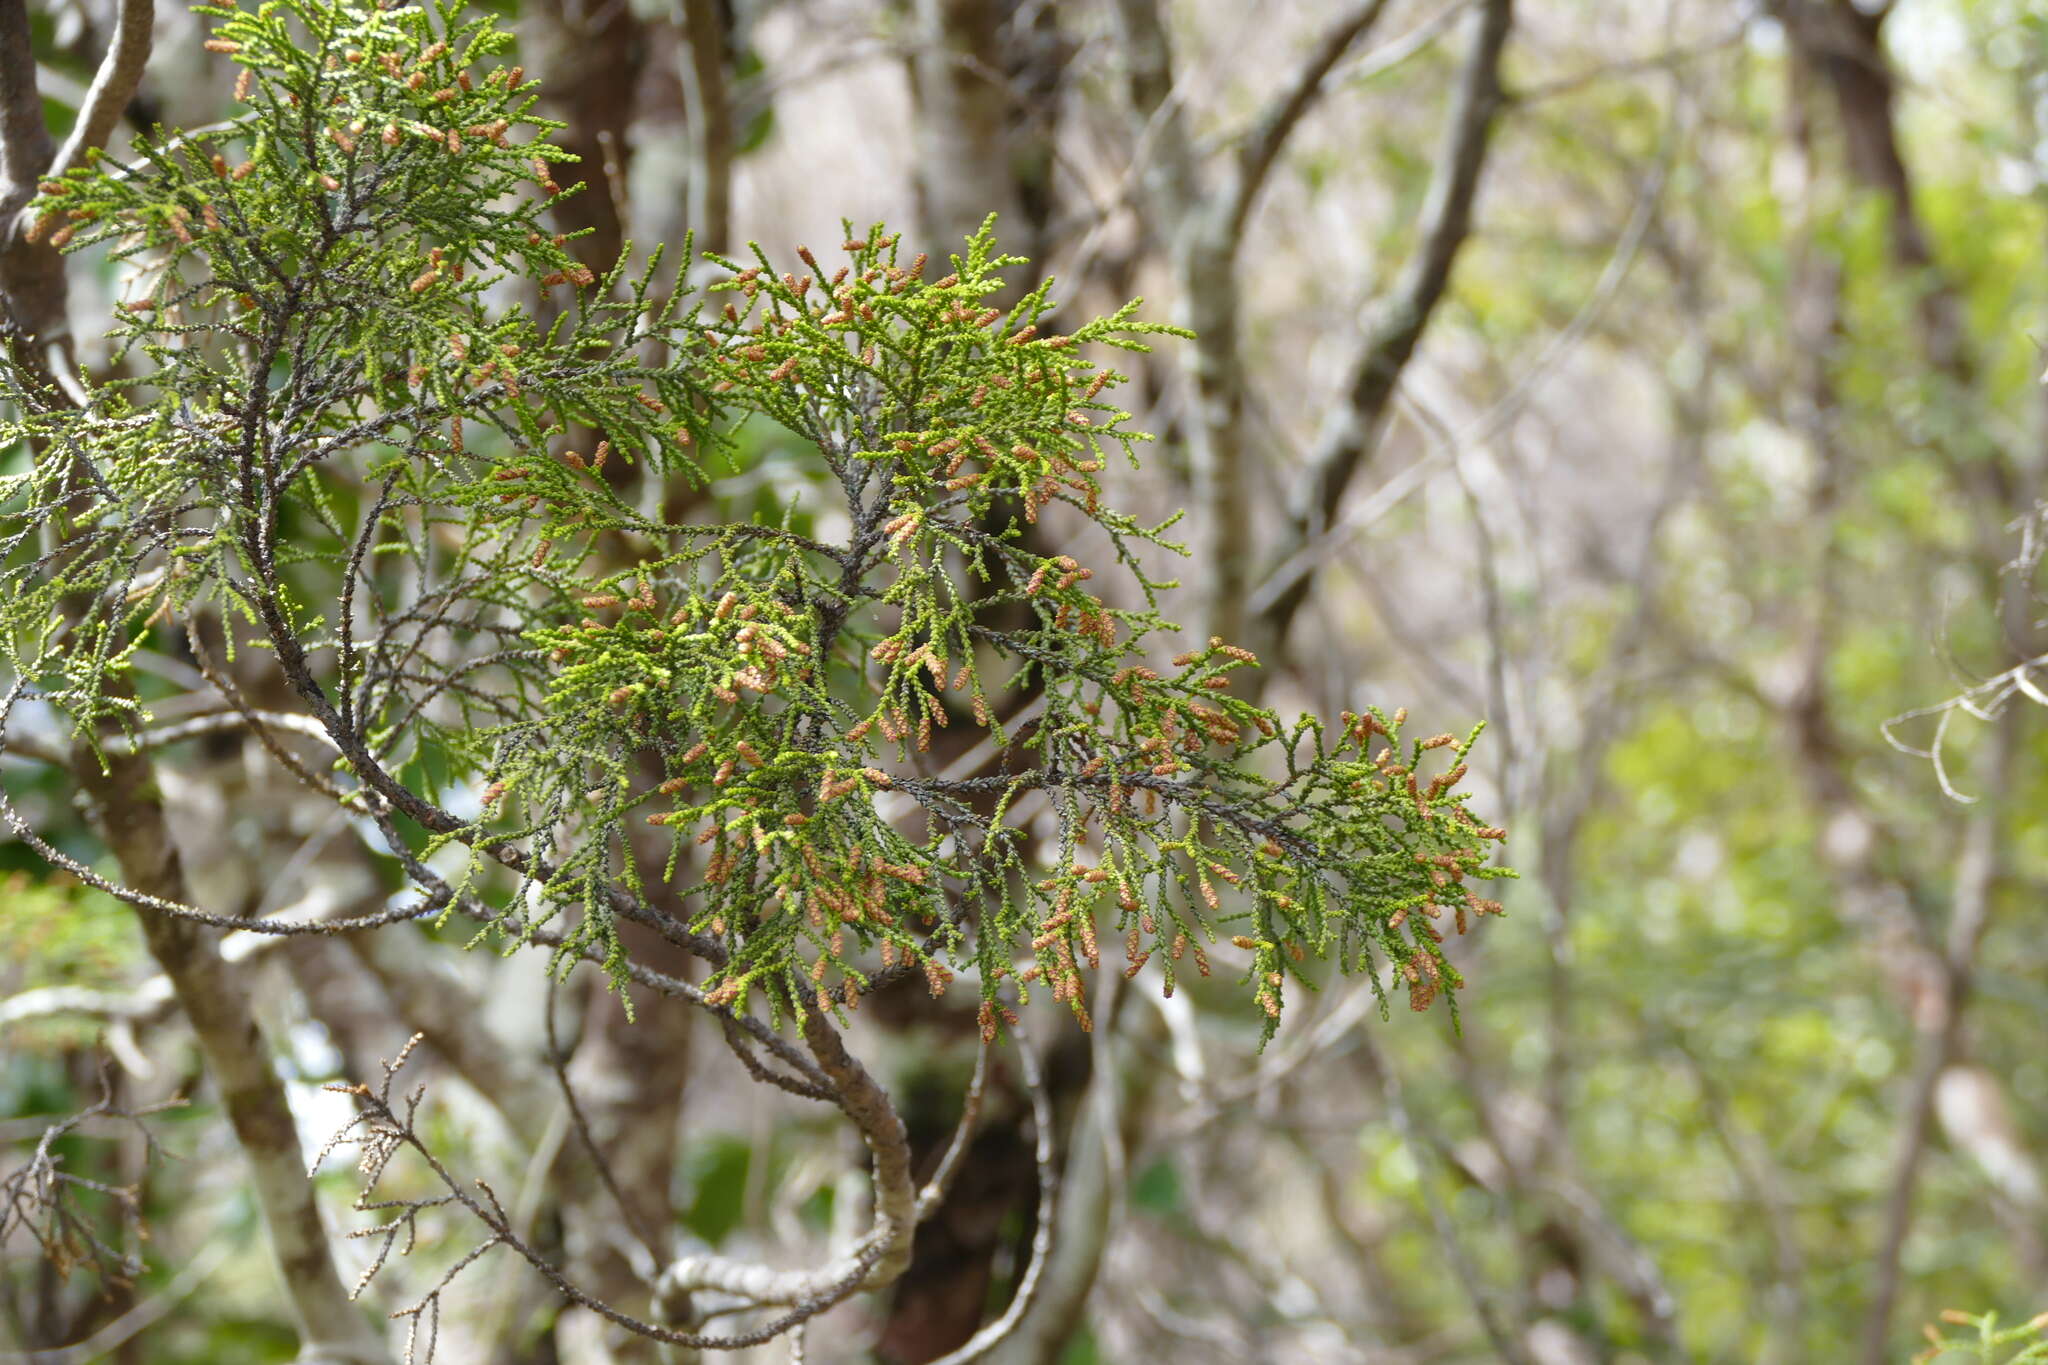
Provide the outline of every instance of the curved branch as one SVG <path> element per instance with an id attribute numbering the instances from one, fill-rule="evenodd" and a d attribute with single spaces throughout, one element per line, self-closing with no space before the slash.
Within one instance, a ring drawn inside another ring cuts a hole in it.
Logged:
<path id="1" fill-rule="evenodd" d="M 1358 0 L 1330 26 L 1253 125 L 1220 186 L 1204 186 L 1174 80 L 1171 47 L 1157 0 L 1119 0 L 1116 17 L 1129 58 L 1128 101 L 1139 122 L 1140 153 L 1149 159 L 1143 177 L 1157 217 L 1167 224 L 1179 297 L 1177 320 L 1196 333 L 1185 364 L 1196 402 L 1188 435 L 1197 508 L 1196 559 L 1208 566 L 1201 629 L 1265 652 L 1267 636 L 1252 634 L 1243 603 L 1249 594 L 1254 547 L 1244 509 L 1249 489 L 1242 357 L 1239 340 L 1242 299 L 1236 261 L 1252 206 L 1288 138 L 1311 107 L 1329 74 L 1383 13 L 1384 0 Z M 1475 122 L 1479 149 L 1500 97 L 1494 67 L 1506 31 L 1509 0 L 1493 0 L 1481 25 L 1480 49 L 1487 59 L 1468 62 L 1468 78 L 1452 120 L 1455 135 L 1443 154 L 1427 208 L 1420 260 L 1436 265 L 1443 237 L 1462 240 L 1479 158 L 1465 143 Z M 1408 271 L 1389 314 L 1426 316 L 1435 294 L 1419 307 L 1399 301 L 1430 282 L 1440 294 L 1448 258 L 1433 271 Z M 1399 354 L 1403 362 L 1421 328 L 1417 323 Z M 1461 98 L 1476 89 L 1484 98 Z"/>
<path id="2" fill-rule="evenodd" d="M 72 129 L 50 166 L 50 175 L 57 178 L 81 163 L 89 152 L 104 147 L 139 86 L 151 51 L 155 13 L 154 0 L 122 0 L 116 16 L 115 30 L 106 53 L 81 106 Z"/>
<path id="3" fill-rule="evenodd" d="M 25 990 L 0 1000 L 0 1028 L 17 1023 L 69 1014 L 80 1014 L 127 1022 L 152 1020 L 168 1010 L 173 996 L 169 979 L 157 975 L 137 987 L 115 991 L 72 985 L 39 987 Z"/>
<path id="4" fill-rule="evenodd" d="M 782 1270 L 714 1255 L 684 1257 L 663 1270 L 656 1289 L 659 1301 L 687 1305 L 691 1294 L 710 1289 L 760 1305 L 809 1305 L 848 1284 L 857 1289 L 876 1288 L 894 1281 L 909 1264 L 911 1244 L 918 1218 L 918 1192 L 911 1175 L 911 1155 L 906 1128 L 885 1091 L 846 1049 L 841 1036 L 821 1012 L 806 1012 L 799 1026 L 817 1064 L 837 1089 L 840 1106 L 856 1124 L 873 1158 L 874 1224 L 852 1253 L 815 1270 Z"/>
<path id="5" fill-rule="evenodd" d="M 652 1262 L 659 1263 L 663 1250 L 658 1230 L 648 1227 L 642 1210 L 625 1194 L 619 1183 L 611 1161 L 592 1128 L 568 1072 L 569 1054 L 560 1043 L 557 1015 L 558 977 L 550 976 L 542 1009 L 547 1050 L 547 1062 L 574 1131 L 598 1180 L 608 1194 L 627 1229 Z"/>
<path id="6" fill-rule="evenodd" d="M 254 711 L 246 714 L 231 710 L 207 713 L 129 736 L 115 737 L 102 746 L 111 754 L 132 755 L 192 739 L 242 728 L 249 725 L 252 717 L 262 725 L 331 743 L 325 730 L 305 716 L 289 713 Z M 25 758 L 60 766 L 68 761 L 60 750 L 37 741 L 17 739 L 6 746 L 8 750 Z"/>
<path id="7" fill-rule="evenodd" d="M 1265 611 L 1343 551 L 1384 514 L 1423 485 L 1424 478 L 1446 460 L 1455 468 L 1458 452 L 1482 444 L 1507 427 L 1524 410 L 1543 381 L 1552 375 L 1597 323 L 1617 297 L 1655 221 L 1678 144 L 1668 123 L 1662 158 L 1640 187 L 1630 218 L 1590 292 L 1563 330 L 1550 340 L 1496 402 L 1454 432 L 1429 419 L 1408 393 L 1397 386 L 1394 398 L 1408 407 L 1409 415 L 1421 418 L 1431 451 L 1390 478 L 1370 496 L 1345 508 L 1342 516 L 1302 542 L 1289 557 L 1277 562 L 1250 595 L 1249 610 L 1255 615 Z"/>

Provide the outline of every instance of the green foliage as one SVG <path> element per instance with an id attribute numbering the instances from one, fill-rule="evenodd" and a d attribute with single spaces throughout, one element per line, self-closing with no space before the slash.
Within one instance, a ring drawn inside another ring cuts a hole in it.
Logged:
<path id="1" fill-rule="evenodd" d="M 0 877 L 0 961 L 17 973 L 23 988 L 62 984 L 114 989 L 132 969 L 136 952 L 127 911 L 100 895 L 51 882 L 32 880 L 26 872 L 16 871 Z"/>
<path id="2" fill-rule="evenodd" d="M 1932 1345 L 1914 1357 L 1915 1365 L 2021 1365 L 2048 1360 L 2048 1313 L 2016 1326 L 2001 1329 L 1996 1312 L 1976 1315 L 1949 1309 L 1941 1314 L 1942 1324 L 1971 1328 L 1975 1336 L 1951 1338 L 1942 1328 L 1929 1324 L 1924 1330 Z"/>
<path id="3" fill-rule="evenodd" d="M 74 248 L 103 240 L 142 265 L 149 293 L 125 306 L 117 332 L 146 377 L 97 389 L 84 412 L 48 403 L 30 375 L 10 371 L 7 437 L 40 450 L 32 468 L 5 481 L 5 641 L 12 665 L 88 734 L 139 719 L 124 680 L 135 644 L 168 621 L 218 610 L 235 642 L 265 647 L 340 749 L 347 801 L 382 819 L 413 865 L 451 845 L 471 850 L 452 891 L 484 893 L 499 862 L 522 877 L 499 926 L 514 944 L 559 919 L 563 954 L 600 951 L 623 980 L 618 923 L 664 882 L 715 961 L 711 999 L 740 1008 L 758 991 L 776 1008 L 850 1005 L 882 975 L 922 971 L 935 993 L 971 961 L 993 1035 L 1000 979 L 1042 980 L 1086 1022 L 1080 963 L 1100 965 L 1099 933 L 1123 936 L 1131 973 L 1157 956 L 1166 980 L 1229 931 L 1270 1031 L 1308 957 L 1399 969 L 1417 1009 L 1460 984 L 1437 927 L 1499 909 L 1466 884 L 1489 878 L 1487 829 L 1457 789 L 1473 737 L 1403 738 L 1401 712 L 1289 724 L 1227 692 L 1249 653 L 1213 639 L 1158 671 L 1145 662 L 1168 624 L 1140 553 L 1171 542 L 1103 501 L 1099 471 L 1146 439 L 1106 397 L 1124 376 L 1088 357 L 1174 330 L 1137 320 L 1136 305 L 1056 333 L 1049 284 L 1004 308 L 1004 257 L 986 224 L 941 273 L 880 227 L 848 234 L 841 263 L 779 269 L 759 249 L 696 299 L 661 294 L 656 266 L 594 278 L 540 222 L 562 153 L 517 68 L 485 67 L 508 41 L 488 18 L 307 0 L 274 0 L 255 12 L 211 8 L 251 110 L 224 126 L 143 145 L 132 167 L 103 162 L 43 188 L 39 219 Z M 738 468 L 741 426 L 767 419 L 809 442 L 845 502 L 838 540 L 800 534 L 795 515 L 702 525 L 650 517 L 605 476 L 608 460 L 697 486 Z M 965 777 L 932 770 L 936 730 L 982 731 L 993 764 Z M 1097 552 L 1097 565 L 1031 548 L 1030 525 Z"/>
<path id="4" fill-rule="evenodd" d="M 132 974 L 137 954 L 131 916 L 124 908 L 96 892 L 32 879 L 25 870 L 0 874 L 0 965 L 13 991 L 62 986 L 111 991 L 121 991 Z M 19 1021 L 13 1027 L 9 1041 L 19 1052 L 57 1051 L 90 1043 L 99 1026 L 96 1021 L 57 1013 L 48 1018 Z"/>

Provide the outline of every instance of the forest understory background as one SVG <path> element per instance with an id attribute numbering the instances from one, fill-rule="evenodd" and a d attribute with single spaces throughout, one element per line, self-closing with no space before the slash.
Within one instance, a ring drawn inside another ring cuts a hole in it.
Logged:
<path id="1" fill-rule="evenodd" d="M 1226 943 L 1170 997 L 1107 952 L 1084 1034 L 1057 1005 L 1029 1011 L 1042 1088 L 995 1052 L 979 1127 L 900 1281 L 819 1317 L 801 1359 L 932 1362 L 1000 1315 L 1030 1261 L 1041 1174 L 1032 1103 L 1050 1104 L 1060 1217 L 1028 1312 L 987 1358 L 1008 1365 L 1132 1362 L 1893 1362 L 1977 1330 L 1944 1309 L 2022 1323 L 2048 1307 L 2047 826 L 2048 639 L 2037 589 L 2048 444 L 2048 12 L 2026 0 L 1659 0 L 1287 0 L 511 0 L 496 5 L 585 186 L 548 212 L 592 271 L 661 242 L 726 253 L 821 254 L 878 220 L 941 262 L 993 213 L 1018 294 L 1053 276 L 1064 327 L 1144 297 L 1144 315 L 1194 329 L 1122 364 L 1146 463 L 1102 470 L 1105 499 L 1152 525 L 1185 508 L 1186 560 L 1147 551 L 1169 618 L 1257 653 L 1236 691 L 1287 716 L 1406 707 L 1415 734 L 1486 732 L 1471 756 L 1473 807 L 1504 828 L 1502 914 L 1445 947 L 1465 981 L 1457 1020 L 1336 975 L 1293 995 L 1272 1043 Z M 355 1110 L 328 1082 L 376 1082 L 414 1034 L 426 1035 L 399 1084 L 429 1083 L 422 1123 L 453 1168 L 488 1176 L 519 1227 L 600 1300 L 650 1311 L 663 1257 L 705 1249 L 789 1265 L 856 1236 L 868 1215 L 863 1151 L 843 1122 L 748 1078 L 709 1019 L 634 989 L 635 1022 L 594 967 L 550 985 L 543 954 L 464 950 L 468 930 L 403 924 L 365 934 L 204 938 L 288 1097 L 300 1167 Z M 64 1169 L 135 1196 L 82 1196 L 130 1271 L 58 1273 L 0 1206 L 0 1362 L 267 1363 L 299 1350 L 241 1147 L 135 913 L 7 841 L 0 860 L 0 1177 L 25 1169 L 54 1122 Z M 155 771 L 192 902 L 245 918 L 361 916 L 394 899 L 387 868 L 245 734 L 225 727 L 165 749 Z M 443 1360 L 576 1365 L 695 1358 L 622 1332 L 507 1259 L 454 1280 L 440 1303 Z M 922 1176 L 953 1135 L 979 1032 L 973 1005 L 928 1000 L 921 984 L 865 1002 L 845 1036 L 900 1109 Z M 44 118 L 61 144 L 137 0 L 0 0 L 0 119 Z M 615 487 L 653 518 L 770 522 L 835 490 L 800 441 L 757 425 L 738 472 L 698 489 L 614 470 Z M 109 152 L 149 125 L 196 129 L 234 114 L 234 69 L 205 47 L 211 21 L 166 2 Z M 74 857 L 106 865 L 48 713 L 15 714 L 0 777 L 31 823 Z M 117 378 L 105 332 L 133 267 L 92 251 L 67 264 L 77 364 Z M 370 1264 L 352 1162 L 329 1160 L 314 1186 L 342 1284 Z M 425 1224 L 417 1262 L 393 1260 L 364 1298 L 382 1315 L 416 1300 L 475 1238 Z M 628 924 L 635 960 L 689 980 L 688 954 Z M 139 670 L 196 688 L 192 657 L 144 649 Z M 43 171 L 15 160 L 0 186 L 11 219 Z M 732 1353 L 747 1364 L 791 1359 L 786 1339 Z"/>

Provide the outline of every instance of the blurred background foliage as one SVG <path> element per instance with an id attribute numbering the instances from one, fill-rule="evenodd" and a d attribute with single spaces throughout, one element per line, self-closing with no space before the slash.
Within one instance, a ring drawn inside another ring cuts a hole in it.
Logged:
<path id="1" fill-rule="evenodd" d="M 2023 1320 L 2048 1306 L 2048 933 L 2048 729 L 2029 702 L 1918 715 L 1893 732 L 1944 768 L 1887 743 L 1885 727 L 2043 654 L 2030 530 L 2048 448 L 2042 345 L 2048 326 L 2048 12 L 2027 0 L 1907 0 L 1875 5 L 1522 0 L 1471 238 L 1334 529 L 1312 541 L 1313 591 L 1268 667 L 1267 700 L 1284 711 L 1406 704 L 1426 728 L 1492 727 L 1474 765 L 1508 838 L 1507 918 L 1462 943 L 1463 1033 L 1439 1014 L 1379 1022 L 1359 983 L 1305 1001 L 1262 1055 L 1254 1010 L 1224 981 L 1155 1005 L 1142 977 L 1106 1034 L 1051 1049 L 1071 1147 L 1091 1105 L 1113 1096 L 1093 1290 L 1003 1360 L 1058 1361 L 1733 1361 L 1906 1360 L 1942 1308 Z M 1127 107 L 1129 0 L 520 0 L 491 6 L 512 22 L 593 187 L 561 211 L 593 261 L 694 228 L 705 246 L 836 242 L 839 220 L 911 222 L 934 252 L 991 208 L 1082 315 L 1135 292 L 1184 315 L 1171 223 L 1140 188 L 1159 125 Z M 161 1149 L 92 1125 L 66 1140 L 74 1169 L 142 1188 L 147 1270 L 130 1286 L 58 1281 L 18 1241 L 5 1246 L 6 1331 L 28 1348 L 78 1340 L 148 1303 L 161 1320 L 102 1355 L 8 1357 L 232 1365 L 292 1358 L 232 1147 L 125 913 L 0 845 L 0 1130 L 16 1147 L 111 1087 L 194 1104 L 150 1121 Z M 1187 455 L 1191 380 L 1171 347 L 1138 376 L 1161 447 L 1117 495 L 1132 511 L 1242 517 L 1260 548 L 1298 484 L 1368 310 L 1414 247 L 1468 4 L 1396 0 L 1287 145 L 1238 251 L 1247 501 L 1203 507 Z M 651 1144 L 649 1213 L 711 1246 L 803 1247 L 850 1219 L 843 1133 L 746 1083 L 701 1035 L 633 1037 L 588 983 L 569 1008 L 603 1132 Z M 926 1360 L 1010 1290 L 1032 1209 L 1018 1101 L 1002 1101 L 956 1219 L 933 1234 L 971 1275 L 918 1277 L 813 1336 L 812 1359 Z M 338 1113 L 317 1088 L 395 1050 L 411 1028 L 393 976 L 324 941 L 251 953 L 261 1004 L 309 1141 Z M 173 750 L 175 823 L 213 898 L 274 909 L 315 892 L 340 835 L 281 814 L 238 741 Z M 1223 156 L 1327 23 L 1331 4 L 1166 3 L 1177 108 L 1201 157 Z M 646 1360 L 505 1272 L 465 1283 L 477 1361 Z M 405 953 L 477 1007 L 476 1028 L 531 1061 L 544 985 L 529 964 L 458 952 L 461 935 L 400 927 Z M 943 1136 L 966 1046 L 957 1019 L 880 1014 L 865 1039 L 911 1114 Z M 134 121 L 192 126 L 227 113 L 227 83 L 193 16 L 167 3 Z M 778 516 L 824 470 L 770 430 L 700 505 L 678 490 L 642 490 L 687 517 Z M 60 135 L 105 45 L 102 0 L 31 0 L 39 76 Z M 513 1184 L 562 1133 L 448 1081 L 446 1140 Z M 97 847 L 48 769 L 8 763 L 14 799 L 84 857 Z M 73 263 L 74 315 L 100 317 L 124 287 L 112 263 Z M 603 1264 L 603 1238 L 537 1203 L 573 1256 Z M 1196 560 L 1176 609 L 1199 621 L 1214 562 Z M 1891 88 L 1876 113 L 1841 96 L 1859 72 Z M 1857 159 L 1890 137 L 1902 181 Z"/>

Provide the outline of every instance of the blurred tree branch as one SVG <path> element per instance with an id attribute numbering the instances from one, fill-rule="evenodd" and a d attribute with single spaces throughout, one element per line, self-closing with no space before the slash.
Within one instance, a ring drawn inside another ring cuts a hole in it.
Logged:
<path id="1" fill-rule="evenodd" d="M 1361 341 L 1348 365 L 1342 400 L 1329 411 L 1308 453 L 1304 472 L 1294 485 L 1274 547 L 1264 561 L 1284 565 L 1335 522 L 1354 473 L 1378 446 L 1402 374 L 1447 287 L 1468 232 L 1497 114 L 1507 105 L 1498 70 L 1514 14 L 1511 0 L 1484 0 L 1471 22 L 1472 34 L 1458 77 L 1419 221 L 1417 245 L 1388 291 L 1368 311 Z M 1283 653 L 1288 629 L 1307 597 L 1311 577 L 1304 574 L 1279 591 L 1244 631 L 1226 632 L 1257 652 Z M 1249 597 L 1241 581 L 1231 599 L 1242 604 Z"/>

